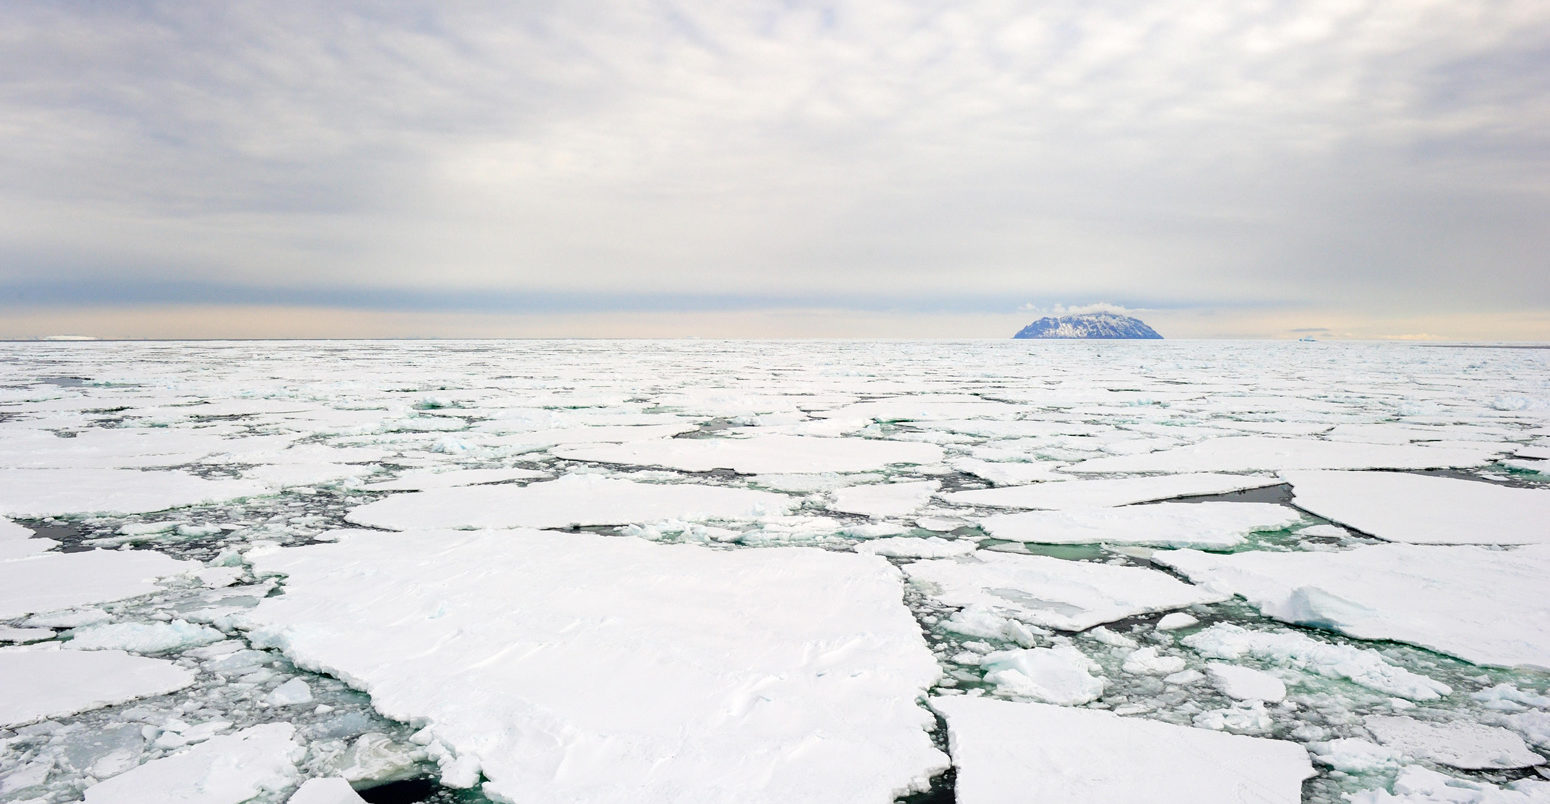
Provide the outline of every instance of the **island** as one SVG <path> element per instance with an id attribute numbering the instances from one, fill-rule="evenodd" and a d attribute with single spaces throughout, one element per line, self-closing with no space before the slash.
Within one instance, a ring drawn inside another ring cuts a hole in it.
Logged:
<path id="1" fill-rule="evenodd" d="M 1025 327 L 1014 335 L 1013 339 L 1163 339 L 1159 333 L 1138 319 L 1114 313 L 1099 312 L 1041 318 Z"/>

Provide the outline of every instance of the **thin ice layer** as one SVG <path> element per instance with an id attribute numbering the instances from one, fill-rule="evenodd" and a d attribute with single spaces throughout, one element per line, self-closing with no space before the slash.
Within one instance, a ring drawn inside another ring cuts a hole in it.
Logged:
<path id="1" fill-rule="evenodd" d="M 275 794 L 295 784 L 297 773 L 295 763 L 304 753 L 295 740 L 295 727 L 287 723 L 271 723 L 253 727 L 228 735 L 214 737 L 188 750 L 144 764 L 87 788 L 85 795 L 85 804 L 239 804 L 250 801 L 265 793 Z"/>
<path id="2" fill-rule="evenodd" d="M 1293 472 L 1285 476 L 1293 487 L 1296 505 L 1321 516 L 1389 541 L 1422 544 L 1517 544 L 1550 543 L 1550 489 L 1513 488 L 1482 481 L 1389 472 Z"/>
<path id="3" fill-rule="evenodd" d="M 1137 718 L 1125 718 L 1106 711 L 958 696 L 932 699 L 931 705 L 947 719 L 951 752 L 957 769 L 956 796 L 957 804 L 1021 804 L 1032 801 L 1093 802 L 1146 802 L 1150 804 L 1294 804 L 1301 800 L 1301 782 L 1315 773 L 1304 749 L 1295 743 L 1227 734 Z"/>
<path id="4" fill-rule="evenodd" d="M 557 457 L 614 464 L 664 467 L 697 472 L 726 469 L 745 474 L 761 474 L 870 471 L 894 464 L 927 464 L 939 462 L 944 454 L 936 445 L 876 439 L 762 435 L 745 438 L 672 439 L 620 444 L 605 444 L 557 448 L 552 451 Z"/>
<path id="5" fill-rule="evenodd" d="M 968 558 L 917 561 L 903 568 L 913 581 L 929 584 L 942 604 L 957 607 L 981 606 L 1028 623 L 1072 632 L 1131 616 L 1223 600 L 1228 595 L 1183 583 L 1161 572 L 1142 568 L 1064 560 L 1056 558 L 980 551 Z"/>
<path id="6" fill-rule="evenodd" d="M 1502 451 L 1501 445 L 1452 443 L 1446 446 L 1377 444 L 1254 436 L 1231 436 L 1146 454 L 1088 459 L 1062 470 L 1077 473 L 1286 471 L 1301 469 L 1418 469 L 1480 466 Z"/>
<path id="7" fill-rule="evenodd" d="M 1259 503 L 1205 502 L 1201 503 L 1174 503 L 1061 511 L 1033 511 L 993 516 L 980 521 L 981 527 L 993 538 L 1030 543 L 1067 544 L 1099 543 L 1226 548 L 1240 544 L 1250 532 L 1284 528 L 1302 519 L 1296 511 L 1279 505 Z"/>
<path id="8" fill-rule="evenodd" d="M 12 727 L 49 718 L 60 717 L 140 698 L 174 692 L 193 684 L 195 674 L 166 660 L 136 656 L 115 650 L 85 652 L 53 650 L 38 647 L 0 649 L 0 727 Z"/>
<path id="9" fill-rule="evenodd" d="M 194 562 L 177 560 L 161 554 L 147 551 L 117 551 L 95 550 L 75 553 L 48 553 L 0 562 L 0 619 L 9 619 L 37 612 L 46 612 L 133 597 L 157 591 L 157 579 L 199 569 L 200 565 Z"/>
<path id="10" fill-rule="evenodd" d="M 253 556 L 258 572 L 286 574 L 285 595 L 268 598 L 251 614 L 257 640 L 279 646 L 300 665 L 333 673 L 371 693 L 374 705 L 390 717 L 427 723 L 438 740 L 481 765 L 497 798 L 516 801 L 775 801 L 889 802 L 946 764 L 925 733 L 932 718 L 915 703 L 940 672 L 902 600 L 898 574 L 883 558 L 794 548 L 724 551 L 603 536 L 519 531 L 379 534 Z"/>
<path id="11" fill-rule="evenodd" d="M 1535 545 L 1507 551 L 1468 546 L 1423 546 L 1392 544 L 1363 547 L 1341 552 L 1251 552 L 1223 555 L 1187 550 L 1155 553 L 1153 559 L 1216 591 L 1241 595 L 1267 615 L 1288 622 L 1332 629 L 1358 638 L 1398 640 L 1443 652 L 1480 665 L 1550 667 L 1550 600 L 1544 593 L 1546 578 L 1550 578 L 1550 545 Z"/>
<path id="12" fill-rule="evenodd" d="M 269 493 L 269 488 L 261 482 L 246 480 L 207 480 L 178 470 L 142 471 L 129 469 L 88 468 L 74 469 L 0 469 L 0 514 L 18 517 L 35 517 L 89 513 L 144 513 L 204 503 L 224 501 Z"/>
<path id="13" fill-rule="evenodd" d="M 525 485 L 496 485 L 444 488 L 393 495 L 351 510 L 345 519 L 359 525 L 399 530 L 439 528 L 556 528 L 653 522 L 668 519 L 747 519 L 784 513 L 798 502 L 795 498 L 775 493 L 697 484 L 642 483 L 592 475 L 567 475 L 556 480 Z"/>
<path id="14" fill-rule="evenodd" d="M 1197 473 L 1146 477 L 1048 482 L 1029 485 L 954 492 L 942 495 L 943 499 L 958 504 L 1013 508 L 1057 510 L 1119 506 L 1184 497 L 1219 494 L 1274 485 L 1281 482 L 1275 478 L 1222 474 Z"/>

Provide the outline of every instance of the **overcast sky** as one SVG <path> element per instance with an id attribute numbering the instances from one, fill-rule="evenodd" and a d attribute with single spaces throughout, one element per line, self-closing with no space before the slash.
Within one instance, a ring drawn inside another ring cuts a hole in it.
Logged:
<path id="1" fill-rule="evenodd" d="M 1542 0 L 941 3 L 350 3 L 10 2 L 0 5 L 0 335 L 205 336 L 649 335 L 1002 337 L 1060 305 L 1119 304 L 1173 337 L 1420 337 L 1550 340 L 1550 4 Z"/>

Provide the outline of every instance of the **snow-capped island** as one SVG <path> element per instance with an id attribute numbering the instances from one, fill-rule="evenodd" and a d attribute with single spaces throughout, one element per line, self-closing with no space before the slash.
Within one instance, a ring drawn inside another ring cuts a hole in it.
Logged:
<path id="1" fill-rule="evenodd" d="M 1041 318 L 1025 327 L 1014 335 L 1014 339 L 1162 339 L 1161 335 L 1149 326 L 1136 318 L 1109 312 L 1094 312 Z"/>

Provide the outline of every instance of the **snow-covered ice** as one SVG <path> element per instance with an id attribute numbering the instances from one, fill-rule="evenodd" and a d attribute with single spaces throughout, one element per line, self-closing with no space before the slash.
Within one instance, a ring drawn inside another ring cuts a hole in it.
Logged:
<path id="1" fill-rule="evenodd" d="M 144 595 L 157 590 L 159 579 L 197 569 L 199 565 L 152 552 L 93 550 L 73 553 L 46 553 L 0 562 L 0 619 L 8 619 L 36 612 L 47 612 Z"/>
<path id="2" fill-rule="evenodd" d="M 1304 749 L 1295 743 L 1207 731 L 1138 718 L 1119 717 L 1111 712 L 960 696 L 932 698 L 932 706 L 946 718 L 951 749 L 957 769 L 956 800 L 961 804 L 1011 804 L 1015 802 L 1052 801 L 1169 804 L 1292 804 L 1301 800 L 1302 781 L 1315 773 Z"/>
<path id="3" fill-rule="evenodd" d="M 657 466 L 695 472 L 725 469 L 745 474 L 857 472 L 879 469 L 895 464 L 933 464 L 941 461 L 943 453 L 939 447 L 928 444 L 861 438 L 829 438 L 777 435 L 761 435 L 735 439 L 670 439 L 621 444 L 569 447 L 553 450 L 555 456 L 576 460 L 642 466 Z"/>
<path id="4" fill-rule="evenodd" d="M 1382 744 L 1417 760 L 1427 760 L 1458 769 L 1496 769 L 1526 767 L 1545 763 L 1545 758 L 1529 750 L 1520 737 L 1504 728 L 1471 723 L 1437 723 L 1399 716 L 1369 716 L 1363 720 L 1363 726 Z"/>
<path id="5" fill-rule="evenodd" d="M 985 670 L 985 681 L 995 685 L 1001 694 L 1015 698 L 1025 698 L 1047 703 L 1068 706 L 1084 704 L 1096 699 L 1103 693 L 1106 685 L 1099 666 L 1075 647 L 1063 645 L 1050 648 L 1020 649 L 994 652 L 982 657 L 979 663 Z"/>
<path id="6" fill-rule="evenodd" d="M 833 492 L 834 502 L 830 507 L 837 511 L 882 518 L 904 516 L 914 513 L 923 507 L 940 486 L 938 480 L 919 481 L 851 486 L 838 489 Z"/>
<path id="7" fill-rule="evenodd" d="M 1277 478 L 1242 475 L 1196 473 L 1145 477 L 1057 481 L 1003 488 L 969 490 L 944 494 L 942 498 L 952 503 L 995 507 L 1057 510 L 1119 506 L 1193 496 L 1213 495 L 1274 485 L 1280 482 Z"/>
<path id="8" fill-rule="evenodd" d="M 955 540 L 938 537 L 886 537 L 857 544 L 855 550 L 859 553 L 879 555 L 892 558 L 945 558 L 970 554 L 977 549 L 976 543 L 969 540 Z"/>
<path id="9" fill-rule="evenodd" d="M 1348 795 L 1349 804 L 1545 804 L 1550 801 L 1550 782 L 1526 779 L 1499 786 L 1486 782 L 1452 776 L 1417 765 L 1406 765 L 1400 772 L 1391 792 L 1387 790 L 1367 790 Z"/>
<path id="10" fill-rule="evenodd" d="M 1219 623 L 1182 639 L 1182 643 L 1209 658 L 1237 661 L 1250 658 L 1327 677 L 1343 678 L 1374 690 L 1412 700 L 1434 700 L 1453 691 L 1448 685 L 1390 663 L 1374 650 L 1324 642 L 1300 633 L 1253 630 L 1229 623 Z"/>
<path id="11" fill-rule="evenodd" d="M 1269 673 L 1251 668 L 1220 662 L 1208 662 L 1205 666 L 1205 672 L 1215 686 L 1224 694 L 1233 699 L 1252 701 L 1278 702 L 1286 697 L 1287 691 L 1284 682 Z"/>
<path id="12" fill-rule="evenodd" d="M 297 774 L 295 763 L 302 756 L 302 749 L 295 739 L 295 728 L 287 723 L 273 723 L 245 729 L 233 734 L 214 737 L 183 752 L 147 763 L 89 787 L 85 793 L 85 804 L 238 804 L 251 801 L 265 793 L 278 793 L 295 784 Z"/>
<path id="13" fill-rule="evenodd" d="M 1095 458 L 1067 467 L 1066 471 L 1080 473 L 1286 471 L 1300 469 L 1421 469 L 1481 466 L 1502 451 L 1499 445 L 1488 443 L 1455 444 L 1444 446 L 1425 444 L 1379 444 L 1254 436 L 1232 436 L 1141 455 Z"/>
<path id="14" fill-rule="evenodd" d="M 50 650 L 40 647 L 0 648 L 0 727 L 10 727 L 98 708 L 139 698 L 175 692 L 194 683 L 195 674 L 166 660 L 136 656 L 115 650 L 85 652 Z"/>
<path id="15" fill-rule="evenodd" d="M 1392 472 L 1290 472 L 1285 477 L 1293 486 L 1296 505 L 1323 517 L 1389 541 L 1424 544 L 1521 544 L 1550 543 L 1550 489 L 1511 488 L 1480 481 Z"/>
<path id="16" fill-rule="evenodd" d="M 1285 528 L 1301 520 L 1301 514 L 1287 507 L 1264 503 L 1203 502 L 1199 503 L 1163 503 L 1120 507 L 1049 511 L 1031 511 L 987 517 L 979 523 L 988 535 L 1002 540 L 1052 544 L 1108 543 L 1153 545 L 1176 547 L 1228 548 L 1241 544 L 1249 533 Z"/>
<path id="17" fill-rule="evenodd" d="M 178 471 L 147 471 L 105 468 L 61 469 L 49 468 L 0 469 L 0 514 L 16 517 L 38 517 L 54 515 L 90 513 L 143 513 L 209 502 L 216 502 L 269 493 L 269 486 L 261 482 L 245 480 L 209 480 Z"/>
<path id="18" fill-rule="evenodd" d="M 219 642 L 226 637 L 214 628 L 179 620 L 167 622 L 128 622 L 91 625 L 72 631 L 66 647 L 85 650 L 117 649 L 139 653 L 160 653 Z"/>
<path id="19" fill-rule="evenodd" d="M 308 779 L 290 798 L 286 804 L 365 804 L 365 802 L 353 789 L 347 780 L 339 777 Z"/>

